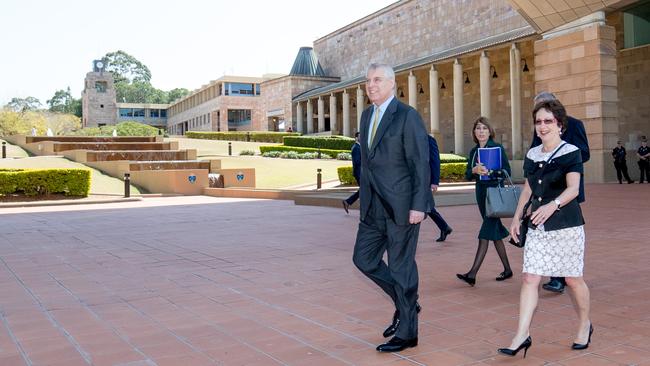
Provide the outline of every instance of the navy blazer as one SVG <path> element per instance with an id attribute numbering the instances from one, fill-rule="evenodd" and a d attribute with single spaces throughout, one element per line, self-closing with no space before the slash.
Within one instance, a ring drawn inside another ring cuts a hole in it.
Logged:
<path id="1" fill-rule="evenodd" d="M 438 146 L 435 138 L 430 135 L 428 136 L 429 146 L 429 161 L 431 176 L 430 183 L 434 185 L 439 185 L 440 179 L 440 170 L 441 166 L 440 157 Z"/>
<path id="2" fill-rule="evenodd" d="M 351 154 L 353 169 L 353 175 L 355 178 L 358 184 L 360 184 L 361 159 L 361 147 L 359 143 L 355 142 L 352 147 L 351 150 Z"/>
<path id="3" fill-rule="evenodd" d="M 361 168 L 360 197 L 360 220 L 364 221 L 369 212 L 372 196 L 377 195 L 389 216 L 398 225 L 409 225 L 409 210 L 429 212 L 433 206 L 432 196 L 430 188 L 430 173 L 427 134 L 423 121 L 416 110 L 394 98 L 389 104 L 382 118 L 371 146 L 367 144 L 369 133 L 370 120 L 374 107 L 369 107 L 363 112 L 360 120 Z"/>
<path id="4" fill-rule="evenodd" d="M 562 134 L 562 140 L 577 147 L 580 151 L 583 164 L 590 159 L 590 151 L 586 131 L 582 121 L 571 116 L 567 116 L 567 124 L 565 130 Z M 584 185 L 584 175 L 581 174 L 579 193 L 577 199 L 579 203 L 585 202 Z M 540 145 L 542 143 L 540 139 L 533 130 L 533 139 L 530 148 Z"/>

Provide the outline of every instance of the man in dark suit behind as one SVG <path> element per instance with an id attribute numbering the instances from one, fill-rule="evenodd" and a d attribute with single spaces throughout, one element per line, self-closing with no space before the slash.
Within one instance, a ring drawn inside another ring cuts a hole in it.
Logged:
<path id="1" fill-rule="evenodd" d="M 355 142 L 351 149 L 351 154 L 353 170 L 353 175 L 357 183 L 360 184 L 361 157 L 361 148 L 359 142 L 359 132 L 355 132 Z M 349 207 L 355 203 L 359 197 L 359 189 L 346 199 L 342 201 L 343 207 L 346 213 L 349 213 Z"/>
<path id="2" fill-rule="evenodd" d="M 395 99 L 395 76 L 391 66 L 383 64 L 371 64 L 367 71 L 366 90 L 372 105 L 362 113 L 360 131 L 361 158 L 360 207 L 360 219 L 353 257 L 354 264 L 389 295 L 396 308 L 392 323 L 384 333 L 385 338 L 395 334 L 391 340 L 378 346 L 377 350 L 383 352 L 397 352 L 417 345 L 418 325 L 417 321 L 418 275 L 415 259 L 420 223 L 431 208 L 432 202 L 427 134 L 421 118 L 415 109 Z M 384 252 L 388 253 L 388 265 L 383 260 Z"/>
<path id="3" fill-rule="evenodd" d="M 430 180 L 431 190 L 434 194 L 437 192 L 440 180 L 440 155 L 437 143 L 434 137 L 430 135 L 428 136 L 429 148 Z M 435 241 L 440 242 L 445 241 L 446 237 L 452 232 L 452 228 L 447 223 L 436 209 L 435 202 L 432 206 L 431 211 L 426 214 L 433 220 L 440 231 L 440 237 Z"/>
<path id="4" fill-rule="evenodd" d="M 580 150 L 583 164 L 590 159 L 590 153 L 586 131 L 582 121 L 573 117 L 567 115 L 567 122 L 565 128 L 561 135 L 561 139 L 575 146 Z M 551 280 L 542 286 L 545 290 L 553 292 L 562 293 L 566 285 L 564 277 L 551 277 Z M 534 104 L 557 99 L 555 95 L 549 92 L 540 92 L 534 99 Z M 582 203 L 585 201 L 584 184 L 584 174 L 580 178 L 579 193 L 577 199 L 578 203 Z M 540 137 L 534 134 L 530 149 L 542 143 Z"/>

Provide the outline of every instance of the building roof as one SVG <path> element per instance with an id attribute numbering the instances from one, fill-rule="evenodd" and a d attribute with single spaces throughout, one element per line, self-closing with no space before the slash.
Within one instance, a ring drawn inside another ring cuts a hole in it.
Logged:
<path id="1" fill-rule="evenodd" d="M 403 63 L 394 67 L 394 71 L 397 73 L 420 67 L 429 64 L 439 63 L 451 59 L 470 53 L 496 46 L 502 44 L 519 40 L 536 35 L 536 30 L 530 26 L 526 26 L 521 28 L 513 30 L 497 35 L 484 38 L 480 40 L 467 43 L 456 47 Z M 293 99 L 294 102 L 303 101 L 309 98 L 330 92 L 344 89 L 351 86 L 362 83 L 365 79 L 365 74 L 357 77 L 311 90 L 296 96 Z"/>
<path id="2" fill-rule="evenodd" d="M 324 71 L 319 63 L 318 58 L 312 47 L 301 47 L 297 55 L 292 68 L 289 75 L 323 76 L 326 76 Z"/>

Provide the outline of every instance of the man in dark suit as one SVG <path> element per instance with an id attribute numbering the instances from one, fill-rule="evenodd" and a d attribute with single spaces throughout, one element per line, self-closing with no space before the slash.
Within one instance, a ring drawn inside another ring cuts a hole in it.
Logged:
<path id="1" fill-rule="evenodd" d="M 363 112 L 360 120 L 361 170 L 360 195 L 360 220 L 354 249 L 353 262 L 363 273 L 377 284 L 392 300 L 396 309 L 392 323 L 384 333 L 385 338 L 395 334 L 391 340 L 376 347 L 379 352 L 398 352 L 417 345 L 418 325 L 417 319 L 418 305 L 418 273 L 415 259 L 420 223 L 432 206 L 427 135 L 422 119 L 415 109 L 395 99 L 395 76 L 391 66 L 383 64 L 371 64 L 367 71 L 366 90 L 372 105 Z M 387 252 L 388 264 L 383 261 L 383 252 Z"/>
<path id="2" fill-rule="evenodd" d="M 561 134 L 561 139 L 577 147 L 581 153 L 583 163 L 587 162 L 590 158 L 590 151 L 586 131 L 582 121 L 573 117 L 567 115 L 567 123 L 564 130 Z M 558 293 L 562 293 L 566 285 L 564 277 L 551 277 L 551 280 L 542 286 L 545 290 Z M 557 99 L 555 95 L 549 92 L 540 92 L 533 100 L 535 105 L 538 103 Z M 577 200 L 579 204 L 585 201 L 584 184 L 584 177 L 581 173 L 579 189 Z M 532 143 L 530 149 L 542 143 L 540 138 L 534 133 Z"/>
<path id="3" fill-rule="evenodd" d="M 430 178 L 431 176 L 430 183 L 431 190 L 434 194 L 438 189 L 440 178 L 440 156 L 438 146 L 435 138 L 430 135 L 428 136 L 429 146 L 429 150 Z M 440 231 L 440 237 L 435 241 L 440 242 L 445 241 L 446 238 L 453 230 L 447 223 L 436 209 L 435 210 L 435 203 L 427 214 L 436 224 Z"/>
<path id="4" fill-rule="evenodd" d="M 361 148 L 359 142 L 359 132 L 355 132 L 355 142 L 351 149 L 351 154 L 353 169 L 353 175 L 357 183 L 360 184 L 361 157 Z M 356 202 L 359 197 L 359 189 L 346 199 L 342 201 L 343 207 L 346 213 L 349 213 L 349 207 Z"/>

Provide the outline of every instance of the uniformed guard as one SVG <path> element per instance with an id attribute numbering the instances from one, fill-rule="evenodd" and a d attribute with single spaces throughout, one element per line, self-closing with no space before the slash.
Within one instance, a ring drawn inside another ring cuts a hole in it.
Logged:
<path id="1" fill-rule="evenodd" d="M 617 173 L 617 177 L 620 185 L 622 182 L 623 176 L 630 185 L 635 182 L 629 177 L 628 170 L 626 163 L 626 150 L 621 141 L 617 141 L 617 146 L 613 150 L 612 155 L 614 159 L 614 165 Z"/>
<path id="2" fill-rule="evenodd" d="M 642 139 L 641 146 L 637 151 L 637 155 L 639 158 L 638 164 L 640 171 L 640 178 L 639 183 L 644 183 L 644 175 L 646 181 L 650 184 L 650 149 L 647 145 L 647 140 L 645 137 Z"/>

